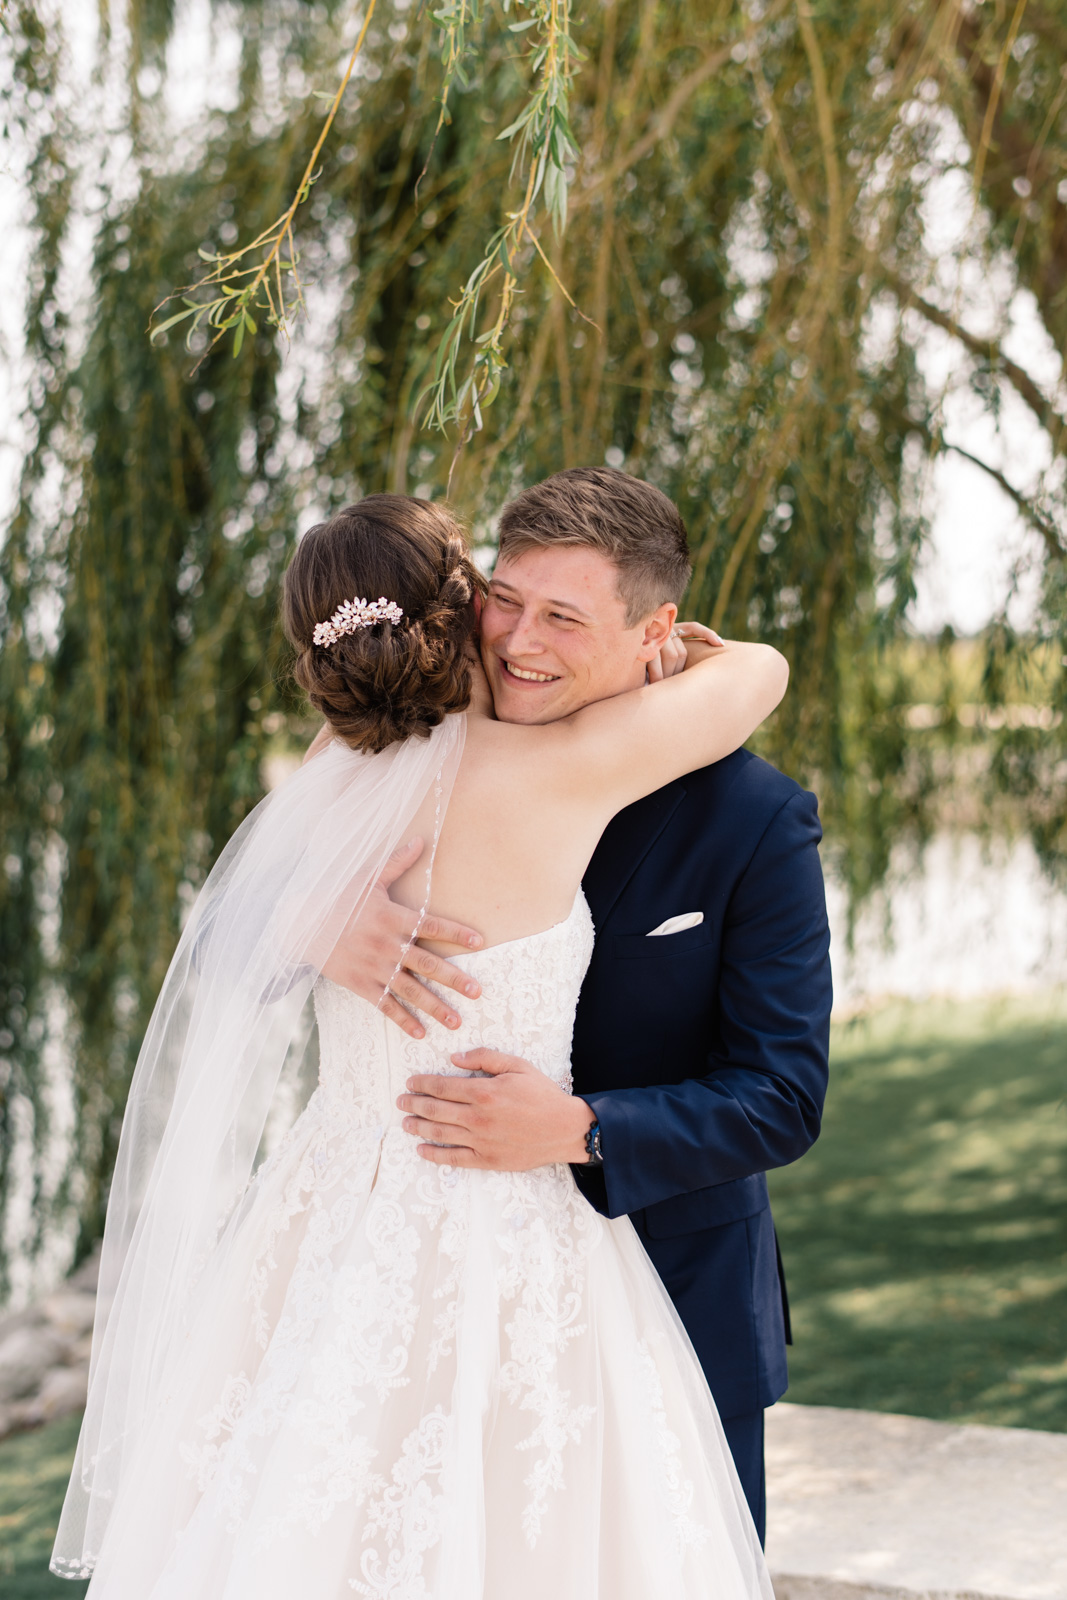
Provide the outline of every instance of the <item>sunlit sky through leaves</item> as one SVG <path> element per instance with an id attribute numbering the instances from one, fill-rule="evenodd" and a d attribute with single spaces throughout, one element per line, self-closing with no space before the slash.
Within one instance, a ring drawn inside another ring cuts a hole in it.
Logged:
<path id="1" fill-rule="evenodd" d="M 982 471 L 957 455 L 939 460 L 926 486 L 933 533 L 920 563 L 917 597 L 909 614 L 917 631 L 934 635 L 948 623 L 960 634 L 975 634 L 1001 609 L 1008 594 L 1011 622 L 1024 628 L 1033 612 L 1038 586 L 1039 539 L 1023 522 L 1007 495 Z M 8 149 L 0 169 L 0 279 L 10 290 L 0 298 L 0 519 L 13 504 L 24 443 L 20 418 L 26 375 L 21 362 L 21 295 L 27 257 L 26 200 L 20 184 L 20 151 Z M 921 363 L 936 387 L 945 389 L 945 434 L 997 467 L 1025 490 L 1047 465 L 1047 438 L 1024 403 L 1009 395 L 997 436 L 988 415 L 965 384 L 955 384 L 961 350 L 947 334 L 924 326 Z M 238 56 L 237 32 L 204 0 L 184 4 L 170 45 L 163 103 L 176 149 L 195 150 L 207 110 L 230 102 Z M 1005 351 L 1050 392 L 1061 380 L 1061 365 L 1027 293 L 1015 293 Z M 94 8 L 66 0 L 62 8 L 71 52 L 67 80 L 84 92 L 78 120 L 92 127 L 85 110 L 106 100 L 91 82 L 96 41 Z M 970 196 L 943 177 L 928 206 L 928 243 L 955 264 L 957 246 L 970 221 Z M 991 302 L 991 287 L 977 266 L 974 275 L 950 286 L 961 321 L 978 332 Z M 93 242 L 90 224 L 70 241 L 70 285 L 88 281 L 77 261 L 88 263 Z M 299 361 L 309 345 L 321 346 L 321 330 L 303 329 L 289 360 Z M 95 138 L 107 142 L 108 129 L 95 124 Z M 1005 285 L 994 285 L 992 298 L 1003 300 Z M 122 39 L 114 36 L 111 53 L 121 52 Z M 111 176 L 121 183 L 120 165 L 111 165 Z"/>

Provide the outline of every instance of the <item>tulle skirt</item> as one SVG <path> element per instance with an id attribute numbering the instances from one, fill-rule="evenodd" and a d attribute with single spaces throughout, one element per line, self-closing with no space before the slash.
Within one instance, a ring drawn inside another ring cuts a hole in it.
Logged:
<path id="1" fill-rule="evenodd" d="M 420 1161 L 411 1137 L 395 1126 L 341 1125 L 320 1091 L 255 1181 L 199 1286 L 179 1362 L 144 1450 L 122 1485 L 89 1591 L 92 1600 L 616 1600 L 773 1600 L 765 1565 L 703 1373 L 671 1303 L 627 1219 L 606 1221 L 587 1204 L 564 1165 L 511 1175 L 452 1170 Z"/>

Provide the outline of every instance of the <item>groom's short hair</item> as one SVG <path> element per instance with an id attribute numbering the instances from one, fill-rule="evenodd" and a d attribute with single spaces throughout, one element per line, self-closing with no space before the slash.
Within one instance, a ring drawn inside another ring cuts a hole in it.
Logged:
<path id="1" fill-rule="evenodd" d="M 609 466 L 565 469 L 523 491 L 502 510 L 499 526 L 499 554 L 510 559 L 533 547 L 586 546 L 603 552 L 617 567 L 619 593 L 626 606 L 626 626 L 633 626 L 666 602 L 680 602 L 692 571 L 686 528 L 676 505 L 653 485 Z"/>

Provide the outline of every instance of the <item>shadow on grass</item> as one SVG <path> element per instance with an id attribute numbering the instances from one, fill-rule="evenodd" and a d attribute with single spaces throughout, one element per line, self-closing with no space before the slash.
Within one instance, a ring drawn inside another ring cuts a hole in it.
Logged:
<path id="1" fill-rule="evenodd" d="M 49 1572 L 48 1563 L 76 1444 L 80 1418 L 72 1416 L 35 1431 L 9 1439 L 0 1446 L 0 1592 L 6 1600 L 71 1600 L 85 1595 L 88 1583 L 58 1579 Z"/>
<path id="2" fill-rule="evenodd" d="M 831 1086 L 822 1138 L 803 1161 L 771 1176 L 772 1195 L 790 1285 L 796 1345 L 791 1358 L 790 1400 L 916 1414 L 945 1419 L 1067 1431 L 1067 1016 L 1039 1016 L 1016 1002 L 997 1006 L 899 1008 L 835 1032 Z"/>

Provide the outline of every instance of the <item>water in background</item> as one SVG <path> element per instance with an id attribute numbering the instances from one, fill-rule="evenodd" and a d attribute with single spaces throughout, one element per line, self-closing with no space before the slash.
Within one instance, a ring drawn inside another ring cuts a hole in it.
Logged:
<path id="1" fill-rule="evenodd" d="M 1067 893 L 1046 878 L 1028 838 L 983 840 L 972 833 L 943 833 L 933 838 L 917 864 L 906 864 L 902 853 L 895 861 L 885 890 L 862 908 L 849 950 L 847 906 L 843 888 L 828 875 L 827 888 L 836 1015 L 845 1015 L 889 997 L 919 1000 L 937 996 L 970 999 L 993 995 L 1047 991 L 1067 983 Z"/>

